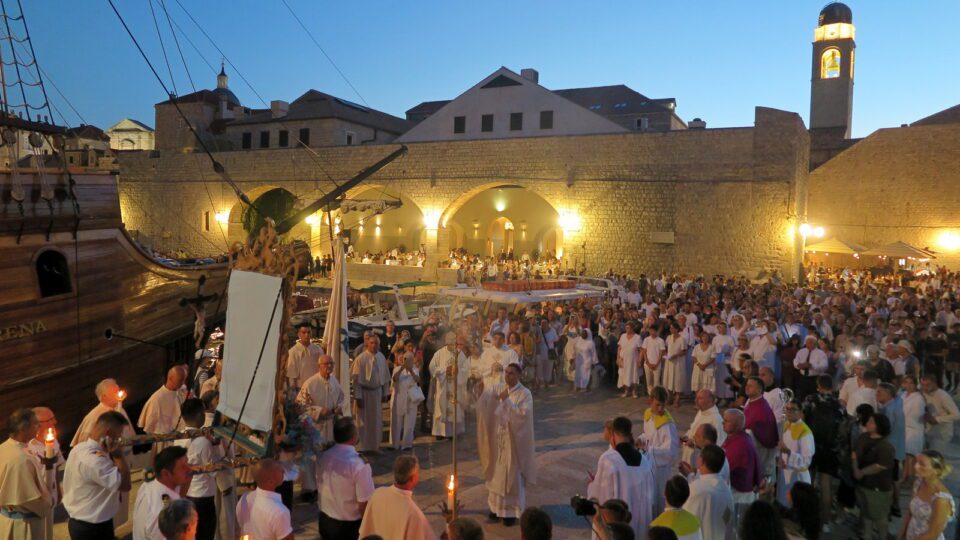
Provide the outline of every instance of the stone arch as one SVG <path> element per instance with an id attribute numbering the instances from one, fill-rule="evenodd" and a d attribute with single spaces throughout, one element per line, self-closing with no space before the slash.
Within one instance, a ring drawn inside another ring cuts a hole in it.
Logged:
<path id="1" fill-rule="evenodd" d="M 425 227 L 423 210 L 416 202 L 403 192 L 389 186 L 378 184 L 364 184 L 347 191 L 347 199 L 386 199 L 399 198 L 403 205 L 398 209 L 392 209 L 380 215 L 365 212 L 354 217 L 354 213 L 345 214 L 340 211 L 333 214 L 341 216 L 341 226 L 349 229 L 352 242 L 357 252 L 385 252 L 402 246 L 407 251 L 416 251 L 425 240 L 424 231 Z M 360 215 L 364 216 L 362 228 L 360 224 Z"/>
<path id="2" fill-rule="evenodd" d="M 486 256 L 497 255 L 502 247 L 513 249 L 515 256 L 542 254 L 546 251 L 543 242 L 546 231 L 555 231 L 553 243 L 549 249 L 555 252 L 562 249 L 562 233 L 559 229 L 560 212 L 554 203 L 528 186 L 506 182 L 492 182 L 482 184 L 462 194 L 440 214 L 439 225 L 443 232 L 440 237 L 442 250 L 446 239 L 451 239 L 449 247 L 462 248 L 469 253 Z M 505 230 L 508 223 L 511 230 Z"/>
<path id="3" fill-rule="evenodd" d="M 231 245 L 235 242 L 242 242 L 246 240 L 247 234 L 243 226 L 243 219 L 244 203 L 237 201 L 231 208 L 228 216 L 227 227 L 227 235 L 228 241 Z M 249 200 L 254 202 L 260 197 L 266 193 L 276 189 L 281 189 L 296 197 L 296 194 L 282 185 L 265 184 L 245 191 L 245 194 Z M 310 226 L 306 224 L 299 224 L 290 231 L 289 236 L 292 238 L 298 238 L 310 241 Z"/>

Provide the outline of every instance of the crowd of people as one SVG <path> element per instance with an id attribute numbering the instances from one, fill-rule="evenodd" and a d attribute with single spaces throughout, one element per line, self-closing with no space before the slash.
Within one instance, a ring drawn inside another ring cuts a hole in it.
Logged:
<path id="1" fill-rule="evenodd" d="M 601 429 L 607 445 L 575 511 L 592 516 L 593 531 L 598 538 L 816 539 L 835 530 L 854 530 L 857 538 L 886 538 L 892 517 L 902 517 L 899 539 L 940 538 L 955 514 L 955 501 L 943 481 L 951 469 L 945 459 L 960 413 L 953 396 L 960 391 L 960 275 L 943 272 L 917 278 L 821 271 L 806 285 L 717 277 L 618 278 L 629 292 L 605 298 L 468 315 L 457 321 L 428 320 L 419 340 L 389 324 L 383 334 L 368 332 L 351 356 L 351 396 L 343 390 L 330 359 L 304 326 L 287 355 L 285 400 L 316 433 L 317 451 L 287 448 L 246 475 L 206 468 L 224 459 L 229 449 L 210 435 L 154 446 L 153 479 L 139 488 L 133 507 L 134 538 L 292 538 L 293 483 L 299 482 L 302 500 L 316 501 L 321 538 L 464 538 L 482 538 L 482 529 L 470 518 L 449 518 L 443 531 L 434 531 L 412 498 L 421 467 L 410 451 L 395 459 L 392 485 L 376 489 L 366 455 L 413 448 L 418 431 L 442 441 L 465 432 L 470 414 L 487 497 L 488 520 L 519 527 L 524 539 L 550 538 L 550 519 L 542 510 L 526 507 L 526 490 L 538 477 L 534 449 L 534 402 L 545 389 L 562 383 L 574 392 L 588 392 L 602 384 L 616 385 L 622 399 L 647 398 L 649 406 L 640 418 L 612 417 Z M 130 487 L 129 454 L 116 441 L 133 433 L 115 382 L 107 378 L 97 388 L 98 403 L 79 429 L 66 462 L 42 438 L 55 418 L 47 408 L 17 410 L 9 419 L 11 438 L 0 447 L 3 486 L 0 490 L 0 530 L 31 532 L 52 527 L 52 508 L 64 504 L 72 538 L 104 538 L 122 520 Z M 190 382 L 183 366 L 174 367 L 143 409 L 137 425 L 147 433 L 165 433 L 217 423 L 218 384 L 230 359 L 221 359 Z M 680 427 L 671 412 L 691 401 L 697 413 L 689 426 Z M 900 491 L 909 493 L 909 505 L 900 508 Z M 250 488 L 238 501 L 238 491 L 245 482 Z M 54 471 L 63 464 L 62 486 Z"/>
<path id="2" fill-rule="evenodd" d="M 563 260 L 551 251 L 542 253 L 515 255 L 512 249 L 502 250 L 495 256 L 484 256 L 468 253 L 463 247 L 450 251 L 447 259 L 440 264 L 444 267 L 458 270 L 457 281 L 474 287 L 485 281 L 498 281 L 554 278 L 564 274 L 575 274 L 576 270 L 564 267 Z"/>

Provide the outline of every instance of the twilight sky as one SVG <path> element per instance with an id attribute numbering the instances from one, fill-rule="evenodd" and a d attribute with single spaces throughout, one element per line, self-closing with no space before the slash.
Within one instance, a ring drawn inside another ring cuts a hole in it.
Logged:
<path id="1" fill-rule="evenodd" d="M 701 116 L 711 128 L 752 125 L 754 107 L 760 105 L 798 112 L 808 121 L 812 39 L 823 0 L 651 1 L 494 0 L 468 1 L 371 1 L 285 0 L 360 95 L 341 77 L 280 0 L 179 0 L 253 87 L 248 86 L 228 64 L 230 86 L 245 106 L 265 107 L 258 97 L 291 101 L 311 87 L 400 116 L 421 101 L 453 98 L 502 65 L 512 69 L 537 68 L 541 84 L 550 89 L 624 84 L 652 98 L 676 97 L 679 115 L 686 120 Z M 898 126 L 960 103 L 960 1 L 928 0 L 908 3 L 889 0 L 850 0 L 857 32 L 853 134 L 860 138 L 881 127 Z M 41 67 L 87 122 L 106 128 L 126 116 L 154 125 L 153 105 L 166 97 L 105 0 L 24 0 L 24 9 Z M 164 1 L 196 89 L 214 87 L 221 56 L 175 0 Z M 150 0 L 114 0 L 169 87 L 171 83 L 150 10 Z M 179 95 L 193 91 L 159 0 L 152 0 Z M 82 122 L 55 90 L 48 86 L 49 95 L 70 126 Z"/>

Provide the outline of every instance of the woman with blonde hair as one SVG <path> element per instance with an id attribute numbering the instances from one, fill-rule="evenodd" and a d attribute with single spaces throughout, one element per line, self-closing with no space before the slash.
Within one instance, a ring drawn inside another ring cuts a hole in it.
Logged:
<path id="1" fill-rule="evenodd" d="M 903 540 L 944 540 L 943 533 L 948 522 L 955 516 L 956 508 L 954 500 L 942 481 L 951 471 L 942 454 L 934 450 L 926 450 L 916 457 L 915 472 L 917 479 L 907 513 L 904 517 L 898 539 Z"/>

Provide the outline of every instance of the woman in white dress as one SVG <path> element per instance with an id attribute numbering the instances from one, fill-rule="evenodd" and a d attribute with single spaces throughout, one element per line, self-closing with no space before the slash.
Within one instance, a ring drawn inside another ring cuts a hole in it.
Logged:
<path id="1" fill-rule="evenodd" d="M 917 456 L 915 471 L 917 479 L 907 513 L 904 517 L 898 538 L 908 540 L 931 539 L 944 540 L 944 531 L 947 525 L 956 516 L 956 505 L 953 497 L 942 481 L 950 472 L 951 468 L 940 453 L 934 450 L 927 450 Z"/>
<path id="2" fill-rule="evenodd" d="M 666 340 L 667 349 L 666 362 L 663 375 L 663 386 L 670 392 L 675 405 L 679 406 L 680 395 L 684 390 L 683 386 L 686 379 L 685 368 L 685 361 L 688 344 L 686 339 L 682 333 L 680 324 L 675 322 L 670 324 L 670 334 Z"/>
<path id="3" fill-rule="evenodd" d="M 395 449 L 406 450 L 412 448 L 414 437 L 414 429 L 417 417 L 417 412 L 420 401 L 415 401 L 411 393 L 415 386 L 419 391 L 420 381 L 419 369 L 414 366 L 414 353 L 405 353 L 402 363 L 395 366 L 392 378 L 393 382 L 390 402 L 391 420 L 389 433 L 390 445 Z M 419 397 L 423 397 L 421 390 Z"/>
<path id="4" fill-rule="evenodd" d="M 582 329 L 579 337 L 575 342 L 575 369 L 574 392 L 588 391 L 592 369 L 598 363 L 598 359 L 594 341 L 591 339 L 587 330 Z"/>
<path id="5" fill-rule="evenodd" d="M 575 345 L 577 339 L 579 339 L 580 329 L 581 328 L 576 315 L 571 315 L 568 321 L 567 325 L 564 329 L 564 334 L 566 338 L 566 342 L 563 349 L 564 369 L 566 374 L 567 380 L 573 382 L 575 378 L 575 371 L 573 367 L 576 354 Z"/>
<path id="6" fill-rule="evenodd" d="M 625 389 L 622 397 L 628 397 L 632 392 L 635 397 L 637 393 L 636 388 L 639 382 L 639 371 L 641 336 L 635 333 L 633 323 L 626 323 L 625 332 L 619 337 L 617 352 L 618 382 L 617 387 Z"/>
<path id="7" fill-rule="evenodd" d="M 903 391 L 903 409 L 905 426 L 906 442 L 905 446 L 906 456 L 903 468 L 903 479 L 909 478 L 913 473 L 915 458 L 922 452 L 925 442 L 925 427 L 926 401 L 922 393 L 917 386 L 917 379 L 913 376 L 904 376 L 901 383 Z"/>
<path id="8" fill-rule="evenodd" d="M 711 337 L 706 330 L 701 330 L 700 335 L 700 343 L 693 348 L 693 353 L 692 380 L 691 387 L 694 394 L 703 388 L 713 392 L 716 387 L 715 380 L 715 371 L 716 353 L 713 346 Z"/>

